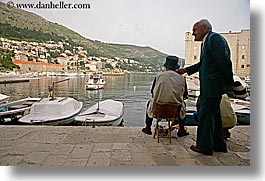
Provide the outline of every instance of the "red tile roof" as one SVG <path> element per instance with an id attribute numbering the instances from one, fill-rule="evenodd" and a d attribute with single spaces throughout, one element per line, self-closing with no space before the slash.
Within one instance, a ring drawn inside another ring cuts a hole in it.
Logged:
<path id="1" fill-rule="evenodd" d="M 14 59 L 16 60 L 11 61 L 15 64 L 34 64 L 32 65 L 36 64 L 34 65 L 39 65 L 54 66 L 65 66 L 61 64 L 54 64 L 43 62 L 34 62 L 28 61 L 28 62 L 20 60 Z"/>

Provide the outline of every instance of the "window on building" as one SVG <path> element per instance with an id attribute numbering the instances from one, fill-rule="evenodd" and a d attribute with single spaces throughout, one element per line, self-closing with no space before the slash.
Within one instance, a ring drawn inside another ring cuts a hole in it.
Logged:
<path id="1" fill-rule="evenodd" d="M 245 59 L 245 57 L 246 56 L 242 55 L 242 59 Z"/>
<path id="2" fill-rule="evenodd" d="M 241 68 L 244 68 L 244 65 L 241 65 Z"/>
<path id="3" fill-rule="evenodd" d="M 198 59 L 197 58 L 196 54 L 194 57 L 194 60 Z"/>

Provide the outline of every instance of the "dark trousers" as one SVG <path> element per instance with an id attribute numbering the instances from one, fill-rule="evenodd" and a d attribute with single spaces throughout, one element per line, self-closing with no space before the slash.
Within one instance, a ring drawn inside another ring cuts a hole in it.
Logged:
<path id="1" fill-rule="evenodd" d="M 146 111 L 146 115 L 145 122 L 147 128 L 151 128 L 152 124 L 153 118 L 150 118 L 147 113 Z M 185 122 L 186 121 L 185 118 L 183 119 L 178 118 L 179 122 L 179 130 L 183 131 L 184 130 Z M 146 109 L 148 108 L 150 101 L 148 101 Z"/>
<path id="2" fill-rule="evenodd" d="M 203 95 L 201 95 L 200 100 L 200 108 L 198 116 L 199 120 L 197 131 L 197 140 L 196 142 L 199 149 L 206 152 L 211 152 L 216 149 L 217 150 L 222 150 L 227 149 L 227 146 L 224 138 L 222 124 L 220 109 L 220 104 L 222 96 L 221 95 L 216 97 L 210 98 L 206 97 Z"/>

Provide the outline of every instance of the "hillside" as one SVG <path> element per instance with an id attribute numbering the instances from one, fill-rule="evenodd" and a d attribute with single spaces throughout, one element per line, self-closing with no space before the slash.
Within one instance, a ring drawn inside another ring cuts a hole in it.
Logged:
<path id="1" fill-rule="evenodd" d="M 30 12 L 20 9 L 13 8 L 9 10 L 4 3 L 0 2 L 0 22 L 3 27 L 11 26 L 13 31 L 12 35 L 8 33 L 2 28 L 2 32 L 0 36 L 5 36 L 11 38 L 16 38 L 21 39 L 21 32 L 26 31 L 30 31 L 26 34 L 34 35 L 36 32 L 38 35 L 30 37 L 24 37 L 24 39 L 37 39 L 43 35 L 50 36 L 50 40 L 58 41 L 58 39 L 62 39 L 66 40 L 70 43 L 75 45 L 79 45 L 83 47 L 87 50 L 90 55 L 109 57 L 120 57 L 132 59 L 148 64 L 154 67 L 161 64 L 164 60 L 166 54 L 158 51 L 150 47 L 143 47 L 131 45 L 127 45 L 106 43 L 91 40 L 82 36 L 79 34 L 63 26 L 56 23 L 50 22 L 40 16 Z M 39 41 L 45 41 L 40 39 L 39 39 Z"/>

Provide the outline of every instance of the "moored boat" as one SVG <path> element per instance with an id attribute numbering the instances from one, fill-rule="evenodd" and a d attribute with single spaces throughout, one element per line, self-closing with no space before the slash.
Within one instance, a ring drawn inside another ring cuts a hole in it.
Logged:
<path id="1" fill-rule="evenodd" d="M 241 125 L 250 125 L 250 101 L 248 101 L 237 99 L 230 99 L 231 103 L 231 105 L 233 109 L 236 114 L 237 118 L 237 123 Z"/>
<path id="2" fill-rule="evenodd" d="M 122 119 L 124 111 L 124 106 L 123 102 L 122 102 L 109 99 L 108 100 L 100 101 L 91 107 L 81 113 L 75 117 L 75 123 L 79 125 L 96 126 L 118 126 L 122 124 L 123 119 Z"/>
<path id="3" fill-rule="evenodd" d="M 89 75 L 89 79 L 87 81 L 85 85 L 86 90 L 93 90 L 104 89 L 104 87 L 106 83 L 106 82 L 103 77 L 103 74 L 101 73 L 96 73 Z"/>
<path id="4" fill-rule="evenodd" d="M 69 124 L 74 121 L 74 117 L 79 114 L 83 106 L 83 103 L 78 101 L 73 98 L 67 97 L 57 97 L 53 99 L 49 98 L 44 98 L 42 99 L 38 102 L 32 105 L 31 109 L 29 114 L 17 120 L 21 123 L 29 124 L 50 125 L 65 125 Z"/>
<path id="5" fill-rule="evenodd" d="M 0 104 L 6 103 L 10 97 L 11 96 L 3 95 L 5 94 L 0 94 Z"/>
<path id="6" fill-rule="evenodd" d="M 29 113 L 30 109 L 32 105 L 40 100 L 40 98 L 34 98 L 28 97 L 30 98 L 26 98 L 18 100 L 5 103 L 0 105 L 0 122 L 3 123 L 1 124 L 8 123 L 15 121 Z"/>
<path id="7" fill-rule="evenodd" d="M 236 99 L 230 98 L 231 105 L 236 115 L 237 119 L 237 124 L 240 125 L 250 125 L 250 101 L 240 100 L 242 99 Z M 191 107 L 187 107 L 186 118 L 186 125 L 192 126 L 196 126 L 198 125 L 198 121 L 196 121 L 198 115 L 196 111 L 196 107 L 194 106 L 189 106 Z"/>
<path id="8" fill-rule="evenodd" d="M 29 114 L 25 116 L 18 120 L 19 122 L 27 124 L 53 125 L 65 125 L 69 124 L 73 122 L 76 115 L 80 113 L 83 107 L 83 103 L 78 101 L 73 98 L 67 97 L 55 97 L 54 92 L 56 82 L 57 83 L 58 83 L 70 80 L 68 79 L 63 79 L 65 80 L 54 81 L 49 89 L 50 93 L 48 98 L 43 98 L 39 101 L 32 105 L 31 109 Z"/>

